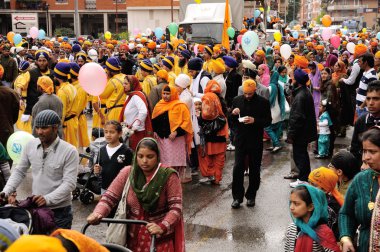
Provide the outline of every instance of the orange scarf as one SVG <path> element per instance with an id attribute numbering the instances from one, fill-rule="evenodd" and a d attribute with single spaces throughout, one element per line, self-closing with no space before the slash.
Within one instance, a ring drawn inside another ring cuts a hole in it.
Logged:
<path id="1" fill-rule="evenodd" d="M 214 120 L 219 116 L 226 118 L 222 110 L 222 107 L 220 101 L 218 97 L 215 93 L 210 92 L 206 92 L 202 98 L 202 118 L 206 120 Z M 220 130 L 218 131 L 217 136 L 224 136 L 228 139 L 228 123 L 226 123 L 224 127 Z"/>

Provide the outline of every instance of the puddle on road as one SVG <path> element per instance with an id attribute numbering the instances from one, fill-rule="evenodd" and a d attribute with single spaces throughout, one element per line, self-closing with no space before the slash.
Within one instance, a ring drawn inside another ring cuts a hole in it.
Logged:
<path id="1" fill-rule="evenodd" d="M 219 239 L 233 241 L 265 241 L 265 233 L 261 229 L 244 226 L 234 226 L 231 230 L 215 228 L 207 226 L 195 224 L 191 224 L 185 223 L 185 230 L 186 240 L 191 241 L 200 241 L 210 239 Z"/>

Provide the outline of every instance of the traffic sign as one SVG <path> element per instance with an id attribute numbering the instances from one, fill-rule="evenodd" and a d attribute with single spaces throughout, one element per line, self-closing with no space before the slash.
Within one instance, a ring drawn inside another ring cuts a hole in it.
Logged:
<path id="1" fill-rule="evenodd" d="M 38 14 L 36 13 L 13 13 L 12 16 L 12 31 L 16 33 L 28 33 L 30 28 L 33 27 L 37 27 L 38 29 Z"/>

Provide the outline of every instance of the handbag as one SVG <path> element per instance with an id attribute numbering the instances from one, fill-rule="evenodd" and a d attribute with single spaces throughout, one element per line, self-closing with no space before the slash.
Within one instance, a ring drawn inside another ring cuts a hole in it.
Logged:
<path id="1" fill-rule="evenodd" d="M 206 122 L 203 128 L 205 136 L 206 135 L 213 135 L 217 133 L 220 130 L 226 125 L 226 121 L 225 117 L 219 116 L 217 118 L 209 122 Z"/>
<path id="2" fill-rule="evenodd" d="M 126 224 L 122 224 L 112 223 L 111 224 L 110 223 L 106 232 L 106 242 L 120 245 L 126 247 L 127 241 L 127 228 L 128 228 Z M 122 196 L 117 208 L 117 210 L 115 214 L 114 219 L 126 219 L 127 213 L 127 206 L 126 201 L 128 193 L 130 186 L 130 180 L 128 175 L 128 178 L 123 190 Z"/>

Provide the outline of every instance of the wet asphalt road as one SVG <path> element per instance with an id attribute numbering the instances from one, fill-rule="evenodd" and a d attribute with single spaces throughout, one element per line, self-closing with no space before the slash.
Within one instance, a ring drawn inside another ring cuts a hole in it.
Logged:
<path id="1" fill-rule="evenodd" d="M 239 251 L 266 252 L 283 251 L 283 244 L 286 227 L 291 221 L 288 206 L 288 200 L 290 189 L 288 180 L 283 179 L 284 175 L 288 174 L 290 170 L 290 160 L 289 147 L 286 143 L 284 148 L 276 154 L 264 151 L 263 157 L 260 188 L 257 195 L 255 208 L 247 208 L 244 201 L 240 209 L 231 209 L 232 198 L 231 193 L 232 171 L 234 160 L 233 152 L 228 152 L 224 172 L 224 176 L 220 186 L 212 185 L 198 185 L 199 176 L 193 176 L 193 182 L 183 185 L 183 203 L 185 227 L 186 251 Z M 95 204 L 85 205 L 76 199 L 73 203 L 74 218 L 73 229 L 80 230 L 85 222 L 88 215 L 94 208 Z M 93 226 L 88 229 L 87 234 L 99 241 L 104 241 L 106 228 L 104 224 L 99 226 Z M 27 195 L 31 187 L 29 173 L 25 181 L 20 187 L 19 198 Z M 335 145 L 335 151 L 348 147 L 350 140 L 346 138 L 337 138 Z M 312 169 L 328 164 L 329 160 L 315 160 L 309 148 Z M 264 148 L 269 147 L 269 143 L 265 143 Z M 352 128 L 347 135 L 351 136 Z M 247 185 L 248 176 L 244 181 Z"/>

